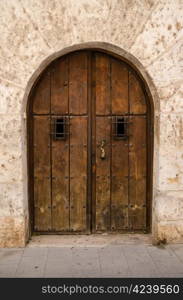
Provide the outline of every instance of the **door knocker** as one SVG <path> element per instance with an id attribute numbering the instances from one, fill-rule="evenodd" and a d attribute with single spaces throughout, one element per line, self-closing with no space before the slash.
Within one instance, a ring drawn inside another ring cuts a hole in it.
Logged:
<path id="1" fill-rule="evenodd" d="M 100 157 L 101 159 L 105 159 L 106 157 L 105 148 L 104 150 L 105 140 L 102 140 L 101 143 L 100 147 L 101 153 Z"/>

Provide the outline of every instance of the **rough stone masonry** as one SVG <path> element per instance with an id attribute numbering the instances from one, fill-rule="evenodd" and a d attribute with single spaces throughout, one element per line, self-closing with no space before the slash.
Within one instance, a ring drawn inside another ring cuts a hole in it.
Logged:
<path id="1" fill-rule="evenodd" d="M 43 0 L 0 0 L 0 145 L 0 247 L 18 247 L 24 246 L 28 238 L 29 215 L 28 211 L 27 166 L 26 108 L 29 91 L 37 77 L 47 64 L 71 47 L 78 49 L 87 43 L 89 47 L 108 48 L 126 54 L 138 68 L 145 78 L 153 96 L 155 109 L 154 164 L 153 203 L 152 235 L 155 240 L 180 241 L 183 235 L 183 77 L 183 0 Z"/>

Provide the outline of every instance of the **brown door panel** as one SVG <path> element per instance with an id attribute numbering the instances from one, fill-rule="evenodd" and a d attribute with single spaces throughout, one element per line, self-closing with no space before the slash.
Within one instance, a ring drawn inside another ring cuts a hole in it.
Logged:
<path id="1" fill-rule="evenodd" d="M 69 66 L 68 57 L 62 57 L 54 63 L 52 68 L 51 71 L 51 113 L 59 115 L 64 114 L 64 115 L 68 113 L 69 105 L 69 100 L 68 96 L 69 92 L 69 80 L 68 76 L 69 70 Z"/>
<path id="2" fill-rule="evenodd" d="M 111 59 L 111 92 L 112 112 L 113 114 L 118 115 L 127 114 L 128 112 L 128 70 L 125 64 L 115 59 Z"/>
<path id="3" fill-rule="evenodd" d="M 38 81 L 36 88 L 33 93 L 32 97 L 34 98 L 32 110 L 33 110 L 33 113 L 38 114 L 49 114 L 50 112 L 50 71 L 48 68 L 48 70 L 44 72 Z"/>
<path id="4" fill-rule="evenodd" d="M 34 119 L 34 179 L 34 218 L 35 230 L 40 231 L 47 231 L 51 230 L 51 179 L 50 156 L 50 118 L 46 116 L 35 116 Z"/>
<path id="5" fill-rule="evenodd" d="M 69 216 L 70 216 L 69 205 L 69 135 L 66 135 L 65 139 L 55 139 L 52 134 L 52 148 L 51 146 L 52 152 L 52 227 L 52 231 L 69 231 L 70 227 Z M 57 118 L 52 118 L 52 125 L 54 120 Z M 52 126 L 52 130 L 54 130 L 53 125 Z"/>
<path id="6" fill-rule="evenodd" d="M 130 109 L 130 113 L 137 114 L 144 114 L 147 112 L 147 108 L 145 96 L 142 86 L 142 84 L 140 84 L 139 80 L 134 72 L 129 71 L 129 99 Z"/>
<path id="7" fill-rule="evenodd" d="M 129 156 L 129 200 L 130 208 L 129 215 L 130 229 L 145 229 L 146 223 L 146 184 L 147 162 L 147 158 L 146 147 L 147 149 L 146 140 L 146 129 L 147 125 L 145 116 L 133 116 L 131 118 L 132 126 L 130 127 Z"/>
<path id="8" fill-rule="evenodd" d="M 111 129 L 111 119 L 107 117 L 96 117 L 96 231 L 105 231 L 110 230 L 110 179 L 111 147 L 110 133 Z M 104 149 L 104 153 L 105 157 L 102 158 L 102 149 Z M 103 147 L 101 146 L 103 142 Z"/>
<path id="9" fill-rule="evenodd" d="M 69 112 L 70 114 L 79 115 L 87 114 L 87 105 L 88 75 L 88 57 L 87 52 L 75 52 L 77 53 L 72 53 L 69 57 Z"/>
<path id="10" fill-rule="evenodd" d="M 70 130 L 71 134 L 70 139 L 70 230 L 73 231 L 82 231 L 82 232 L 87 230 L 87 186 L 87 147 L 87 126 L 88 120 L 87 116 L 73 116 L 70 121 Z"/>
<path id="11" fill-rule="evenodd" d="M 111 162 L 112 166 L 111 187 L 111 230 L 120 230 L 128 228 L 128 139 L 124 140 L 118 140 L 113 137 L 112 144 L 112 153 Z"/>
<path id="12" fill-rule="evenodd" d="M 96 53 L 95 58 L 95 81 L 96 89 L 95 87 L 96 107 L 96 114 L 99 115 L 106 115 L 110 113 L 110 65 L 110 61 L 109 57 L 105 54 L 101 53 Z"/>

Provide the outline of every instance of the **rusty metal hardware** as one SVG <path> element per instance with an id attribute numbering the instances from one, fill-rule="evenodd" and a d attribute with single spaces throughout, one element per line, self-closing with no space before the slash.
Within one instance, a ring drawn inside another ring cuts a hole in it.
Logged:
<path id="1" fill-rule="evenodd" d="M 70 125 L 68 116 L 56 116 L 58 117 L 53 117 L 51 121 L 51 125 L 52 130 L 51 135 L 52 135 L 54 140 L 65 140 L 66 138 L 69 134 L 69 127 Z"/>
<path id="2" fill-rule="evenodd" d="M 120 115 L 122 116 L 114 116 L 112 120 L 113 128 L 113 134 L 112 134 L 114 139 L 119 139 L 124 140 L 128 139 L 129 135 L 129 130 L 128 125 L 132 122 L 130 121 L 128 116 Z"/>
<path id="3" fill-rule="evenodd" d="M 106 141 L 104 140 L 102 140 L 100 146 L 101 153 L 100 157 L 101 159 L 105 159 L 106 157 L 106 155 L 104 147 L 106 143 Z"/>

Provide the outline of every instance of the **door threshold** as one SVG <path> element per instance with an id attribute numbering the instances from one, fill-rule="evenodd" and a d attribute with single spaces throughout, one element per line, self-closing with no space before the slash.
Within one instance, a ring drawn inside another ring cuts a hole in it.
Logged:
<path id="1" fill-rule="evenodd" d="M 102 233 L 104 234 L 78 235 L 38 235 L 32 236 L 28 244 L 27 243 L 27 247 L 74 247 L 103 247 L 111 245 L 112 246 L 116 245 L 117 246 L 125 244 L 134 244 L 138 245 L 142 244 L 146 244 L 152 245 L 152 235 L 150 234 L 137 233 L 131 234 L 120 234 Z"/>

